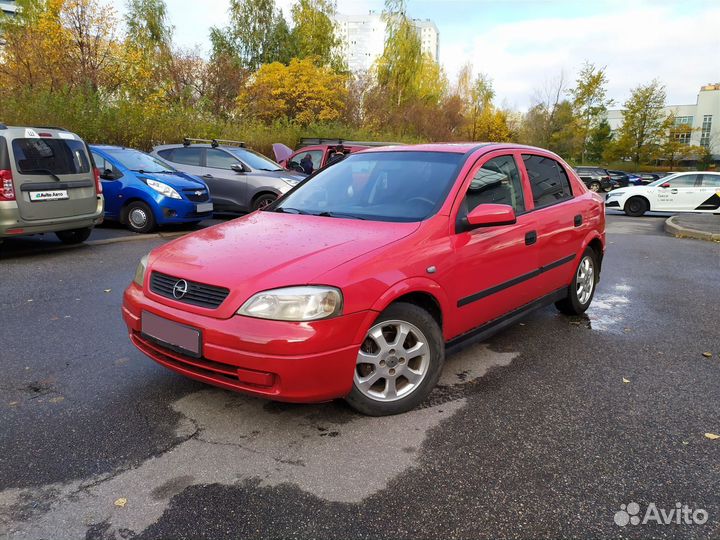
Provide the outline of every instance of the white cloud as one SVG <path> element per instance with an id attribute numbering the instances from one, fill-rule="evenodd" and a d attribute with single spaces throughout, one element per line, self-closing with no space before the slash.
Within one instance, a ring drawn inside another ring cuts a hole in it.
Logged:
<path id="1" fill-rule="evenodd" d="M 498 98 L 512 106 L 524 109 L 528 107 L 533 91 L 564 70 L 568 79 L 573 82 L 578 67 L 586 60 L 607 68 L 609 83 L 609 96 L 621 105 L 628 96 L 631 88 L 657 77 L 666 85 L 671 104 L 693 103 L 700 86 L 720 78 L 720 36 L 710 21 L 720 21 L 720 8 L 709 5 L 699 13 L 679 14 L 668 6 L 634 6 L 624 9 L 615 9 L 604 15 L 572 18 L 550 18 L 500 24 L 487 31 L 480 32 L 469 42 L 455 42 L 446 30 L 441 35 L 441 60 L 451 77 L 469 59 L 477 70 L 487 73 L 493 79 Z"/>

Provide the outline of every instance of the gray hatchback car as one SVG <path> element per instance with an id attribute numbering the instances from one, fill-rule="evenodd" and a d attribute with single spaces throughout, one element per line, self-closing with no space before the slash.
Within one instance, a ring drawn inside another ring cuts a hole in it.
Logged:
<path id="1" fill-rule="evenodd" d="M 201 177 L 207 184 L 211 194 L 216 212 L 249 212 L 266 207 L 301 181 L 305 177 L 283 169 L 280 165 L 266 157 L 245 147 L 244 143 L 233 141 L 194 139 L 185 139 L 183 144 L 165 145 L 154 148 L 152 154 L 168 162 L 181 171 Z"/>
<path id="2" fill-rule="evenodd" d="M 83 242 L 88 238 L 94 226 L 103 220 L 104 203 L 99 176 L 86 143 L 76 134 L 57 128 L 35 127 L 13 127 L 0 124 L 0 243 L 4 238 L 50 232 L 54 232 L 63 243 L 73 244 Z"/>

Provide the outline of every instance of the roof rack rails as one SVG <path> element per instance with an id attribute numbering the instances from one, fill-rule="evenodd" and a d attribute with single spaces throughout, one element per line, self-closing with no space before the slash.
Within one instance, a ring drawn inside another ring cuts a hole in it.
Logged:
<path id="1" fill-rule="evenodd" d="M 210 144 L 212 148 L 216 148 L 222 145 L 231 146 L 238 146 L 245 149 L 246 145 L 245 142 L 228 140 L 218 139 L 210 139 L 188 138 L 187 137 L 183 139 L 183 146 L 187 147 L 194 143 L 205 143 Z"/>
<path id="2" fill-rule="evenodd" d="M 355 146 L 366 146 L 370 147 L 389 146 L 395 146 L 400 145 L 403 143 L 393 142 L 369 141 L 357 141 L 338 138 L 337 139 L 331 138 L 319 138 L 303 137 L 300 141 L 300 146 L 319 145 L 325 144 L 332 145 Z"/>

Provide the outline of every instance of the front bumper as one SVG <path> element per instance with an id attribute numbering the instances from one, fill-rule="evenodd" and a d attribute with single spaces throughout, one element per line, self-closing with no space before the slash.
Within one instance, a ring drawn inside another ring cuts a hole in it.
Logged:
<path id="1" fill-rule="evenodd" d="M 146 297 L 137 285 L 131 284 L 125 292 L 122 312 L 132 342 L 141 351 L 158 363 L 174 371 L 194 379 L 224 388 L 282 401 L 297 402 L 320 402 L 346 396 L 351 390 L 358 349 L 367 329 L 378 314 L 371 311 L 361 312 L 325 320 L 305 323 L 273 321 L 237 316 L 225 320 L 186 312 L 159 303 Z M 143 310 L 202 331 L 202 358 L 193 358 L 169 349 L 141 333 L 141 319 Z"/>
<path id="2" fill-rule="evenodd" d="M 176 223 L 180 223 L 195 222 L 212 218 L 213 211 L 197 213 L 197 204 L 203 204 L 212 203 L 211 199 L 204 202 L 194 202 L 183 199 L 174 199 L 160 195 L 155 200 L 157 207 L 155 212 L 156 220 L 160 225 Z"/>

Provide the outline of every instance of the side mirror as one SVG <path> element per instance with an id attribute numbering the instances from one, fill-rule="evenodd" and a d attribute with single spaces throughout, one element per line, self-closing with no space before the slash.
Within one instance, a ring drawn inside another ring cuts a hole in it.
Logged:
<path id="1" fill-rule="evenodd" d="M 105 169 L 100 176 L 101 179 L 106 180 L 115 180 L 116 178 L 115 174 L 114 173 L 111 169 Z"/>
<path id="2" fill-rule="evenodd" d="M 245 173 L 246 171 L 244 167 L 242 165 L 238 164 L 233 164 L 231 167 L 231 169 L 235 172 L 239 174 Z"/>
<path id="3" fill-rule="evenodd" d="M 487 227 L 492 226 L 508 225 L 516 223 L 516 214 L 512 206 L 501 204 L 480 204 L 469 213 L 466 219 L 469 228 Z"/>
<path id="4" fill-rule="evenodd" d="M 662 186 L 659 187 L 666 188 L 670 188 L 671 186 L 671 184 L 667 182 L 660 185 Z"/>

